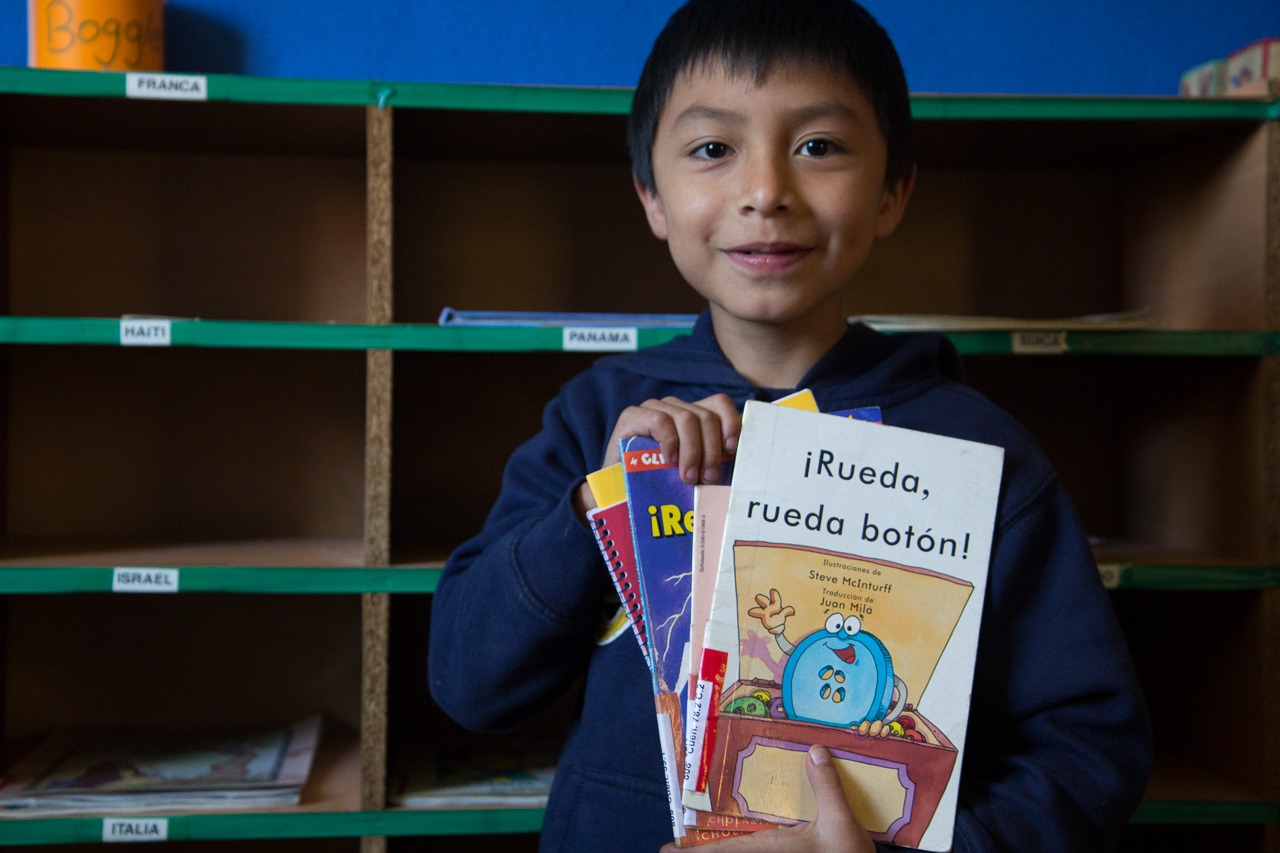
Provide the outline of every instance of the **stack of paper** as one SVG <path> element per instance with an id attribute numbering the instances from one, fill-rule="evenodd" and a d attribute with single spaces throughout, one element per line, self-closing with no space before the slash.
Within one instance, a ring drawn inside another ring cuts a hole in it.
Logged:
<path id="1" fill-rule="evenodd" d="M 296 805 L 309 773 L 319 738 L 322 719 L 317 715 L 287 726 L 225 735 L 72 730 L 55 732 L 24 756 L 6 773 L 0 789 L 0 808 L 15 816 L 171 810 L 249 809 Z"/>

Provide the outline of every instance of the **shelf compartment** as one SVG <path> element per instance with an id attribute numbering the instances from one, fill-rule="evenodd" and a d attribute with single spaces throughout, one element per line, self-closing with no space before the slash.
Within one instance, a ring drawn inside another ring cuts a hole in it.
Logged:
<path id="1" fill-rule="evenodd" d="M 387 349 L 401 351 L 469 352 L 504 352 L 557 351 L 563 350 L 563 329 L 574 324 L 537 327 L 440 326 L 433 324 L 362 325 L 356 324 L 170 319 L 170 338 L 172 347 L 337 350 Z M 1065 332 L 1061 355 L 1118 355 L 1244 357 L 1280 354 L 1280 332 L 1139 330 L 1129 331 Z M 0 343 L 52 345 L 120 345 L 120 319 L 95 318 L 2 316 L 0 320 Z M 946 332 L 962 355 L 1015 355 L 1015 331 Z M 639 348 L 660 345 L 689 332 L 678 329 L 638 329 Z"/>
<path id="2" fill-rule="evenodd" d="M 1131 822 L 1137 824 L 1248 824 L 1280 822 L 1280 804 L 1265 801 L 1246 788 L 1182 762 L 1157 760 L 1144 798 Z"/>

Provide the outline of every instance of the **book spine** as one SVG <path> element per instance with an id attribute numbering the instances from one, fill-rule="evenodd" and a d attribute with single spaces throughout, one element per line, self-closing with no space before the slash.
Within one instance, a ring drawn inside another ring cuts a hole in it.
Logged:
<path id="1" fill-rule="evenodd" d="M 683 838 L 676 842 L 676 847 L 681 848 L 692 847 L 720 840 L 751 834 L 751 831 L 741 831 L 717 829 L 690 828 Z"/>
<path id="2" fill-rule="evenodd" d="M 695 797 L 691 798 L 686 794 L 686 805 L 706 811 L 710 809 L 710 803 L 706 799 L 707 783 L 718 723 L 718 710 L 723 689 L 727 660 L 727 652 L 707 647 L 703 653 L 697 684 L 695 698 L 690 705 L 689 718 L 690 734 L 687 740 L 687 765 L 683 788 Z"/>
<path id="3" fill-rule="evenodd" d="M 634 634 L 638 641 L 647 666 L 652 669 L 643 612 L 637 584 L 631 580 L 635 575 L 634 567 L 625 558 L 625 549 L 620 547 L 617 538 L 618 534 L 608 522 L 608 518 L 589 513 L 593 533 L 605 561 L 608 572 L 623 609 L 629 620 Z"/>
<path id="4" fill-rule="evenodd" d="M 680 775 L 681 771 L 676 749 L 676 743 L 681 742 L 680 731 L 679 698 L 677 694 L 666 693 L 655 696 L 655 705 L 663 765 L 674 837 L 678 845 L 686 834 L 683 805 L 681 799 Z"/>

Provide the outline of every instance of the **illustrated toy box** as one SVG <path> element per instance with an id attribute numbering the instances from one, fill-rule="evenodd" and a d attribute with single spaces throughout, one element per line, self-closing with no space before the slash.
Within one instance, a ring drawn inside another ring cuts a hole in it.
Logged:
<path id="1" fill-rule="evenodd" d="M 706 790 L 714 812 L 779 823 L 796 823 L 814 818 L 817 806 L 803 766 L 810 744 L 821 743 L 830 750 L 855 813 L 876 841 L 918 847 L 958 766 L 959 751 L 947 734 L 920 710 L 941 714 L 962 735 L 968 711 L 968 689 L 957 690 L 954 676 L 927 690 L 948 644 L 971 645 L 977 637 L 957 637 L 955 629 L 974 589 L 970 582 L 933 571 L 807 547 L 760 542 L 736 542 L 734 552 L 741 642 L 737 681 L 726 684 L 719 703 L 719 719 Z M 954 820 L 954 802 L 939 819 Z M 959 656 L 971 660 L 971 649 Z"/>

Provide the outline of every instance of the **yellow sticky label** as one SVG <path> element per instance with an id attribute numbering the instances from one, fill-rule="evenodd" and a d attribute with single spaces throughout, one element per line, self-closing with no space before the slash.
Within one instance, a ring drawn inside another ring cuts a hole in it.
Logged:
<path id="1" fill-rule="evenodd" d="M 813 394 L 809 389 L 804 389 L 774 401 L 774 405 L 814 412 L 820 411 Z"/>
<path id="2" fill-rule="evenodd" d="M 625 484 L 622 464 L 618 463 L 587 475 L 587 482 L 598 507 L 606 507 L 626 500 Z"/>

